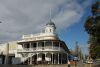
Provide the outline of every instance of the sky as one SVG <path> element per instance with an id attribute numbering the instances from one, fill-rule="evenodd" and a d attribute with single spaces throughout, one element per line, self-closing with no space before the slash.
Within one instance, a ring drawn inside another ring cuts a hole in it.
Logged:
<path id="1" fill-rule="evenodd" d="M 64 41 L 67 45 L 69 49 L 74 49 L 75 45 L 75 42 L 78 41 L 78 43 L 84 52 L 85 53 L 87 53 L 86 49 L 87 50 L 88 50 L 87 47 L 88 35 L 84 30 L 84 23 L 87 17 L 91 14 L 90 11 L 91 4 L 92 4 L 94 0 L 0 0 L 0 21 L 3 23 L 0 23 L 0 43 L 2 43 L 17 40 L 21 39 L 21 36 L 24 34 L 33 34 L 41 32 L 42 28 L 43 30 L 46 23 L 47 24 L 52 18 L 52 20 L 55 24 L 57 28 L 57 32 L 59 36 L 60 39 Z"/>

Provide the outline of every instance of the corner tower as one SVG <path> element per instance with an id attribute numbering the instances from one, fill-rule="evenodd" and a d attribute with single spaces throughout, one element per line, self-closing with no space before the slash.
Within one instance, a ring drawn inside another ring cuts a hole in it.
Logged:
<path id="1" fill-rule="evenodd" d="M 54 23 L 54 21 L 53 23 L 50 19 L 50 22 L 46 24 L 45 31 L 45 33 L 51 33 L 55 34 L 56 32 L 56 27 Z"/>

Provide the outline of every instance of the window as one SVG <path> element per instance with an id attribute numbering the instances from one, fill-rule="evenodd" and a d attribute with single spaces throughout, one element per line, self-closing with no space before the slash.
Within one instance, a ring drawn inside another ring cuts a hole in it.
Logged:
<path id="1" fill-rule="evenodd" d="M 46 41 L 45 46 L 51 46 L 52 45 L 52 41 Z"/>
<path id="2" fill-rule="evenodd" d="M 50 31 L 51 33 L 51 28 Z"/>

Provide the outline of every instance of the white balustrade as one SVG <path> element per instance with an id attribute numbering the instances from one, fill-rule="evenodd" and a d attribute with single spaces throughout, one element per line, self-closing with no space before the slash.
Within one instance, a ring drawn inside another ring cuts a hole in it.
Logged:
<path id="1" fill-rule="evenodd" d="M 66 51 L 64 49 L 60 47 L 60 50 L 59 47 L 52 47 L 54 48 L 50 47 L 39 47 L 37 48 L 29 48 L 17 49 L 17 52 L 30 52 L 43 51 Z"/>

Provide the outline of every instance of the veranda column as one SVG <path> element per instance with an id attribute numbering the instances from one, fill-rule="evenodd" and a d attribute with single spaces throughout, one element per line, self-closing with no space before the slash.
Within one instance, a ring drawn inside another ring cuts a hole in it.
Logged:
<path id="1" fill-rule="evenodd" d="M 30 63 L 30 57 L 28 57 L 28 66 Z"/>
<path id="2" fill-rule="evenodd" d="M 6 46 L 6 51 L 5 60 L 5 64 L 8 64 L 9 63 L 8 59 L 9 55 L 9 43 L 7 43 Z"/>
<path id="3" fill-rule="evenodd" d="M 52 65 L 53 63 L 53 52 L 52 54 Z"/>
<path id="4" fill-rule="evenodd" d="M 46 60 L 46 54 L 48 53 L 45 53 L 45 62 Z"/>
<path id="5" fill-rule="evenodd" d="M 25 48 L 24 43 L 22 45 L 23 48 Z"/>
<path id="6" fill-rule="evenodd" d="M 30 60 L 30 64 L 32 64 L 32 54 L 29 55 L 31 55 Z"/>
<path id="7" fill-rule="evenodd" d="M 37 65 L 38 63 L 38 52 L 37 54 Z"/>
<path id="8" fill-rule="evenodd" d="M 29 44 L 29 48 L 31 51 L 32 46 L 31 48 L 31 41 Z"/>
<path id="9" fill-rule="evenodd" d="M 62 52 L 61 54 L 61 65 L 62 63 Z"/>
<path id="10" fill-rule="evenodd" d="M 32 64 L 32 58 L 31 53 L 29 59 L 29 64 Z M 31 46 L 31 42 L 29 42 L 29 48 L 30 52 L 32 47 Z"/>
<path id="11" fill-rule="evenodd" d="M 37 41 L 37 45 L 36 49 L 38 50 L 38 43 Z"/>
<path id="12" fill-rule="evenodd" d="M 31 57 L 29 57 L 29 64 L 31 64 Z"/>
<path id="13" fill-rule="evenodd" d="M 67 54 L 67 64 L 68 62 L 68 52 Z"/>
<path id="14" fill-rule="evenodd" d="M 59 63 L 59 52 L 58 54 L 58 65 Z"/>
<path id="15" fill-rule="evenodd" d="M 60 41 L 59 43 L 59 51 L 60 49 Z"/>
<path id="16" fill-rule="evenodd" d="M 45 50 L 45 42 L 44 40 L 44 45 L 43 49 Z"/>
<path id="17" fill-rule="evenodd" d="M 52 42 L 52 51 L 53 49 L 53 40 Z"/>

